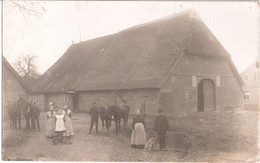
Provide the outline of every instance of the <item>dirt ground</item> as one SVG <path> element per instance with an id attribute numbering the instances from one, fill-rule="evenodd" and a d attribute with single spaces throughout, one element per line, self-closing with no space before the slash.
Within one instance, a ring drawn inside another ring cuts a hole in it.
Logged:
<path id="1" fill-rule="evenodd" d="M 73 144 L 67 145 L 53 145 L 51 139 L 45 137 L 45 133 L 46 113 L 41 113 L 41 131 L 37 132 L 21 130 L 9 129 L 9 122 L 8 118 L 4 118 L 3 123 L 2 160 L 25 160 L 48 161 L 127 161 L 156 161 L 224 161 L 257 161 L 258 146 L 258 113 L 245 111 L 214 111 L 210 112 L 193 113 L 185 116 L 174 117 L 168 118 L 170 125 L 170 131 L 167 136 L 167 151 L 159 151 L 157 144 L 154 151 L 148 152 L 141 149 L 134 149 L 130 147 L 131 127 L 131 122 L 132 118 L 131 116 L 127 127 L 122 127 L 121 132 L 117 137 L 115 134 L 115 127 L 113 122 L 111 131 L 107 134 L 103 133 L 101 127 L 101 122 L 99 122 L 99 135 L 94 132 L 90 135 L 87 134 L 89 130 L 90 122 L 90 118 L 88 114 L 82 112 L 74 113 L 72 119 L 75 135 L 72 139 Z M 154 117 L 146 117 L 146 126 L 147 139 L 153 134 L 153 123 Z"/>

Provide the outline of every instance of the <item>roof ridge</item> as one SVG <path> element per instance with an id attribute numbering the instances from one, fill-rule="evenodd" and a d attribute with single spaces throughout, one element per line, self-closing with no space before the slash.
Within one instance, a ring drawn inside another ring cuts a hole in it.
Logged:
<path id="1" fill-rule="evenodd" d="M 2 56 L 2 63 L 6 65 L 9 70 L 14 74 L 15 78 L 17 78 L 18 82 L 23 86 L 21 87 L 24 87 L 26 91 L 29 91 L 29 89 L 24 83 L 21 77 L 11 65 L 3 55 Z"/>
<path id="2" fill-rule="evenodd" d="M 193 12 L 197 13 L 195 9 L 191 8 L 187 10 L 186 10 L 176 13 L 166 16 L 164 16 L 160 18 L 158 18 L 154 20 L 144 23 L 130 27 L 119 32 L 122 32 L 134 29 L 148 25 L 164 21 L 175 18 L 179 16 L 187 14 L 191 14 Z"/>

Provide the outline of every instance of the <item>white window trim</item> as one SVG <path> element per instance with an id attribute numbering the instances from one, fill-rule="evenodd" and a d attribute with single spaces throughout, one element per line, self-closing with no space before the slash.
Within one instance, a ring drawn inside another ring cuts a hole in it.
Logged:
<path id="1" fill-rule="evenodd" d="M 197 80 L 196 76 L 192 76 L 192 87 L 196 87 L 197 85 Z"/>
<path id="2" fill-rule="evenodd" d="M 221 81 L 220 76 L 216 76 L 216 86 L 220 87 L 219 86 L 221 85 Z"/>

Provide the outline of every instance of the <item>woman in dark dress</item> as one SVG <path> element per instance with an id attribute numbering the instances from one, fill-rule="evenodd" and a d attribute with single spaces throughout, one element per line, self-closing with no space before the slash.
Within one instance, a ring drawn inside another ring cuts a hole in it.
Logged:
<path id="1" fill-rule="evenodd" d="M 133 123 L 132 128 L 133 126 L 133 128 L 131 140 L 131 147 L 136 148 L 144 148 L 144 147 L 146 143 L 145 125 L 144 119 L 140 116 L 140 110 L 137 110 L 136 114 L 137 114 L 135 118 L 134 116 Z"/>

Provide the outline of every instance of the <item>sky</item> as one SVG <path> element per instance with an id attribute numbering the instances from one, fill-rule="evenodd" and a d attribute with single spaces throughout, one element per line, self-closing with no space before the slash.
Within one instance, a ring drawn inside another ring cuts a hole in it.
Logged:
<path id="1" fill-rule="evenodd" d="M 253 63 L 256 58 L 260 58 L 260 3 L 254 2 L 195 2 L 143 1 L 135 2 L 131 1 L 125 2 L 119 1 L 115 2 L 109 1 L 106 2 L 102 1 L 40 1 L 36 3 L 47 10 L 42 13 L 41 17 L 22 15 L 17 8 L 12 9 L 12 3 L 4 1 L 3 4 L 3 55 L 13 66 L 19 56 L 30 55 L 36 56 L 35 63 L 39 72 L 43 73 L 49 68 L 64 54 L 71 44 L 119 32 L 127 28 L 140 24 L 148 22 L 189 9 L 194 8 L 199 14 L 202 20 L 229 53 L 239 72 L 241 72 L 248 66 Z"/>

